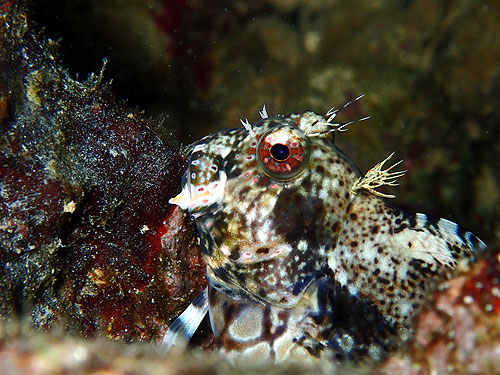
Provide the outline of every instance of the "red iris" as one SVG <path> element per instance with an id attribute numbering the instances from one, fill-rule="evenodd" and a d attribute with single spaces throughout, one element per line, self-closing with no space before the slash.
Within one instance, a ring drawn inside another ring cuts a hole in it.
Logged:
<path id="1" fill-rule="evenodd" d="M 266 134 L 262 137 L 258 147 L 258 152 L 261 164 L 267 174 L 278 179 L 288 179 L 295 176 L 298 172 L 302 170 L 302 166 L 305 152 L 305 149 L 299 138 L 299 134 L 294 134 L 297 132 L 290 129 L 277 129 Z"/>

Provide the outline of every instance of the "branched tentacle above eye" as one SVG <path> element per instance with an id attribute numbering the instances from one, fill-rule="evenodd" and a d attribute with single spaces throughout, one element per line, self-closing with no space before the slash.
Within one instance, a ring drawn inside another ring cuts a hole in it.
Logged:
<path id="1" fill-rule="evenodd" d="M 325 115 L 324 117 L 328 123 L 329 122 L 330 122 L 337 116 L 335 115 L 343 109 L 347 107 L 351 104 L 359 100 L 364 97 L 364 94 L 363 94 L 361 95 L 360 95 L 354 99 L 347 102 L 342 106 L 339 108 L 332 107 Z"/>
<path id="2" fill-rule="evenodd" d="M 262 119 L 265 119 L 269 117 L 269 115 L 266 108 L 266 107 L 265 103 L 260 111 L 259 109 L 259 114 Z"/>
<path id="3" fill-rule="evenodd" d="M 382 186 L 395 186 L 399 185 L 396 181 L 397 178 L 404 176 L 407 170 L 392 172 L 389 171 L 391 170 L 403 162 L 403 160 L 401 160 L 386 169 L 382 169 L 384 165 L 394 154 L 394 151 L 385 159 L 367 172 L 364 176 L 359 178 L 354 184 L 351 189 L 351 192 L 355 193 L 360 190 L 364 189 L 377 196 L 385 198 L 395 198 L 395 195 L 382 193 L 376 190 L 378 188 Z"/>
<path id="4" fill-rule="evenodd" d="M 252 138 L 255 138 L 255 133 L 251 124 L 249 123 L 248 118 L 245 118 L 245 120 L 240 119 L 240 121 L 244 128 L 248 131 Z"/>
<path id="5" fill-rule="evenodd" d="M 370 116 L 366 116 L 362 118 L 355 120 L 349 121 L 345 123 L 331 123 L 336 117 L 338 112 L 364 97 L 364 95 L 360 95 L 354 99 L 349 101 L 342 106 L 338 108 L 332 107 L 325 115 L 321 117 L 321 125 L 319 120 L 312 123 L 310 125 L 305 131 L 305 135 L 311 137 L 316 137 L 323 136 L 329 133 L 334 132 L 343 132 L 349 130 L 348 126 L 354 123 L 359 122 L 366 120 L 370 118 Z"/>

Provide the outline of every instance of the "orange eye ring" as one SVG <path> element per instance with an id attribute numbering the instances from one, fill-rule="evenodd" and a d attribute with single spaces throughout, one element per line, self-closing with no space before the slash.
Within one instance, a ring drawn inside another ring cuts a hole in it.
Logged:
<path id="1" fill-rule="evenodd" d="M 291 156 L 291 152 L 290 148 L 287 144 L 277 143 L 270 147 L 269 152 L 272 158 L 277 161 L 280 162 L 286 161 Z"/>
<path id="2" fill-rule="evenodd" d="M 264 173 L 273 178 L 279 180 L 289 180 L 295 177 L 303 171 L 309 157 L 309 144 L 307 138 L 299 129 L 288 127 L 283 127 L 279 128 L 274 128 L 263 134 L 258 143 L 257 148 L 258 158 L 259 164 Z"/>

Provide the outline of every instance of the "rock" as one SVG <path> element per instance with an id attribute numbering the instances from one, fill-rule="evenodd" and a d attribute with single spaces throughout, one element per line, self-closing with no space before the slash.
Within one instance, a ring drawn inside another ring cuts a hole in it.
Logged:
<path id="1" fill-rule="evenodd" d="M 169 199 L 177 194 L 185 164 L 181 151 L 172 136 L 161 137 L 152 130 L 159 120 L 148 119 L 128 109 L 112 95 L 109 86 L 101 82 L 102 73 L 83 82 L 72 79 L 60 64 L 53 45 L 32 31 L 22 6 L 2 0 L 0 75 L 2 98 L 7 98 L 7 117 L 2 124 L 4 132 L 1 141 L 1 208 L 0 242 L 1 278 L 0 311 L 3 316 L 31 314 L 34 325 L 48 327 L 59 321 L 86 335 L 98 333 L 133 341 L 151 341 L 159 338 L 171 320 L 205 285 L 205 267 L 198 251 L 196 236 L 187 218 L 167 203 Z"/>

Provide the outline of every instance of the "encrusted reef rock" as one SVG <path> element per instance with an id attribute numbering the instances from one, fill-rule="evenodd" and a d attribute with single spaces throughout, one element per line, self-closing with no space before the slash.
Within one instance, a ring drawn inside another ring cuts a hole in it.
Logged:
<path id="1" fill-rule="evenodd" d="M 84 334 L 101 333 L 130 340 L 152 340 L 158 338 L 171 320 L 205 285 L 205 268 L 198 252 L 195 233 L 185 216 L 168 203 L 168 199 L 178 193 L 184 160 L 177 144 L 167 134 L 162 137 L 152 131 L 160 120 L 145 119 L 139 112 L 130 111 L 112 95 L 109 87 L 101 81 L 102 75 L 93 75 L 83 82 L 72 79 L 59 63 L 54 43 L 41 37 L 31 27 L 23 8 L 14 2 L 1 1 L 0 24 L 0 103 L 2 136 L 0 142 L 0 313 L 3 318 L 30 314 L 35 325 L 47 327 L 59 320 Z"/>
<path id="2" fill-rule="evenodd" d="M 500 246 L 492 247 L 475 263 L 463 264 L 454 278 L 441 284 L 432 301 L 419 315 L 415 325 L 415 337 L 403 353 L 397 354 L 385 362 L 375 373 L 380 374 L 460 374 L 500 374 Z"/>

